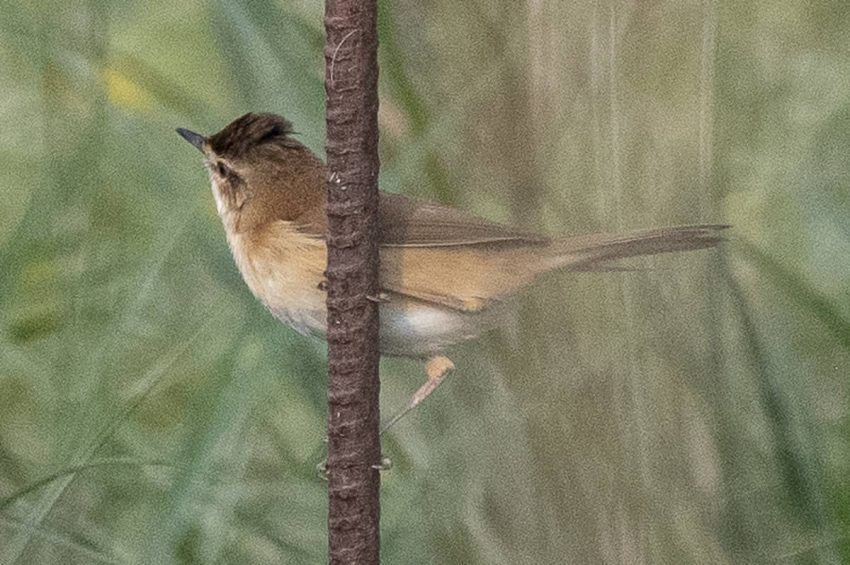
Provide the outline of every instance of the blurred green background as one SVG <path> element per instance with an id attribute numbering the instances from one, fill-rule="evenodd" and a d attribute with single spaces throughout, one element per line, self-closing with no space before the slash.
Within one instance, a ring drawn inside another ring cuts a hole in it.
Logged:
<path id="1" fill-rule="evenodd" d="M 382 187 L 457 205 L 491 218 L 553 234 L 706 222 L 734 223 L 731 239 L 720 251 L 643 259 L 634 273 L 554 274 L 517 303 L 516 317 L 499 332 L 454 350 L 457 374 L 383 441 L 394 468 L 383 474 L 382 540 L 385 563 L 850 563 L 850 379 L 850 163 L 850 9 L 844 1 L 507 1 L 381 1 Z M 198 154 L 173 132 L 178 125 L 209 134 L 248 110 L 285 113 L 310 147 L 323 151 L 322 2 L 9 1 L 0 8 L 0 563 L 319 563 L 325 561 L 325 484 L 316 477 L 325 427 L 325 346 L 279 324 L 253 300 L 232 263 Z M 419 362 L 388 359 L 381 364 L 385 414 L 400 406 L 423 379 Z"/>

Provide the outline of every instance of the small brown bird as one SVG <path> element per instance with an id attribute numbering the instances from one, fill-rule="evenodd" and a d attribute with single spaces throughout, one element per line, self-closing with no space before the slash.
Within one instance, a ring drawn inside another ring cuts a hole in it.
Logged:
<path id="1" fill-rule="evenodd" d="M 379 201 L 380 245 L 380 350 L 383 354 L 426 359 L 427 380 L 404 409 L 387 424 L 386 429 L 428 396 L 455 366 L 443 353 L 450 346 L 475 337 L 499 324 L 503 301 L 532 283 L 537 276 L 552 270 L 590 271 L 611 269 L 611 261 L 636 256 L 708 248 L 720 243 L 723 225 L 695 225 L 642 230 L 623 234 L 596 234 L 553 238 L 502 225 L 450 207 L 383 192 Z M 323 278 L 326 265 L 325 165 L 316 155 L 294 138 L 290 122 L 274 114 L 248 113 L 209 138 L 181 128 L 176 132 L 203 153 L 216 203 L 234 259 L 249 289 L 277 318 L 303 333 L 326 334 L 326 310 Z"/>

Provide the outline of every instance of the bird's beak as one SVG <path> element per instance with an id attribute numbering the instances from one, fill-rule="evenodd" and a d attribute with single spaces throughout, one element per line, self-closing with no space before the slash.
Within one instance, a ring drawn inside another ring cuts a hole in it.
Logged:
<path id="1" fill-rule="evenodd" d="M 204 136 L 183 128 L 177 128 L 176 132 L 187 141 L 200 151 L 204 153 L 204 143 L 206 142 L 206 138 Z"/>

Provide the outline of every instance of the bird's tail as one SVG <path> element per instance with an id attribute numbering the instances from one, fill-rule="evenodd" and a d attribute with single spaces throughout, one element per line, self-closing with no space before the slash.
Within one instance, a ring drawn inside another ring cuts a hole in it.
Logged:
<path id="1" fill-rule="evenodd" d="M 580 236 L 568 236 L 553 240 L 549 248 L 549 257 L 547 269 L 564 268 L 576 271 L 601 271 L 618 269 L 610 262 L 637 256 L 711 248 L 723 241 L 722 232 L 731 226 L 706 224 L 707 225 L 691 225 L 641 230 L 620 234 L 592 234 Z"/>

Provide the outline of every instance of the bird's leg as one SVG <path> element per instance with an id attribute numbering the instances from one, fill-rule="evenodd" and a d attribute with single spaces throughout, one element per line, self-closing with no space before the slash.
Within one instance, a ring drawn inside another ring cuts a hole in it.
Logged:
<path id="1" fill-rule="evenodd" d="M 452 361 L 444 356 L 435 356 L 428 359 L 425 366 L 426 370 L 427 380 L 414 394 L 406 406 L 389 420 L 382 428 L 380 432 L 382 434 L 387 431 L 404 417 L 419 404 L 427 398 L 445 379 L 445 378 L 455 367 Z"/>

